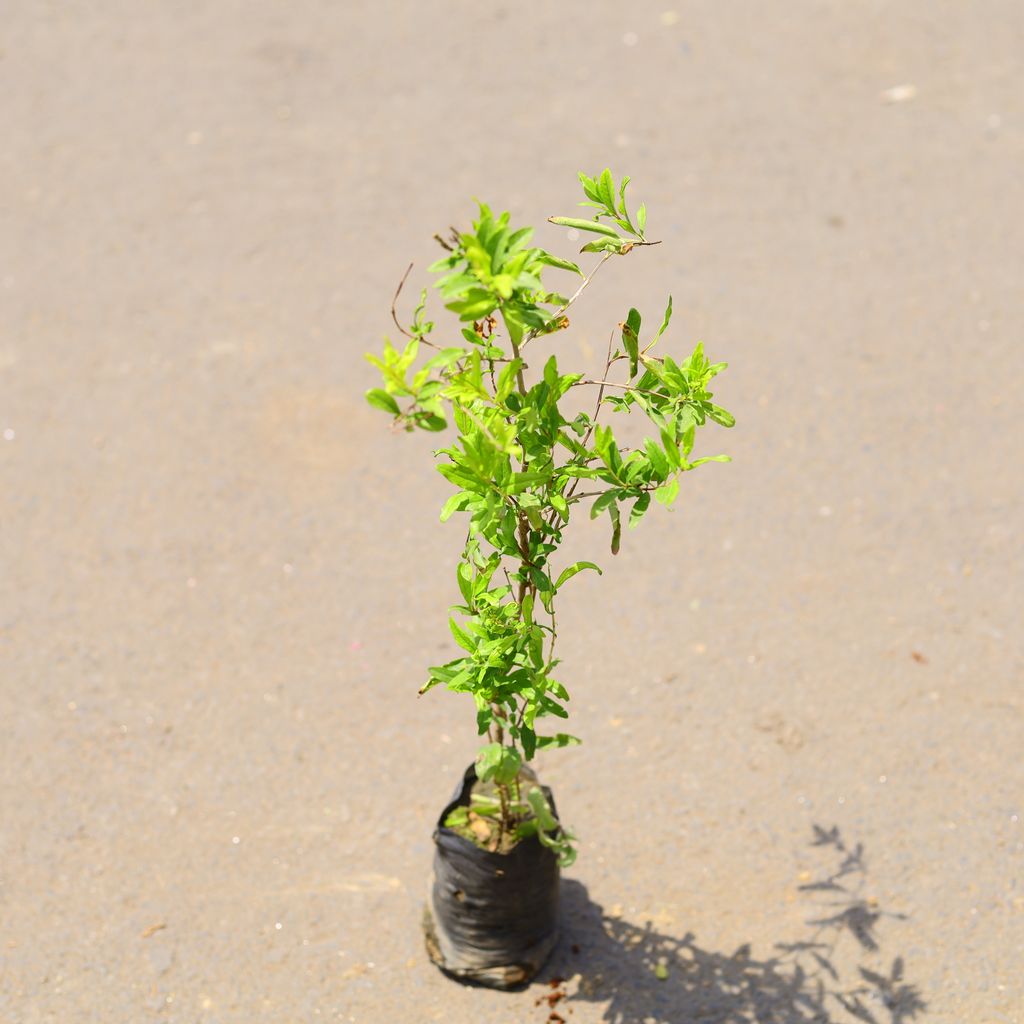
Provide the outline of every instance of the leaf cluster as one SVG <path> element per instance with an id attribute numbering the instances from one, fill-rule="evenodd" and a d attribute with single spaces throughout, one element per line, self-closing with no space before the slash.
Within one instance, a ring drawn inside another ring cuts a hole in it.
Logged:
<path id="1" fill-rule="evenodd" d="M 479 819 L 489 828 L 495 848 L 500 848 L 503 831 L 503 815 L 507 815 L 512 843 L 535 836 L 541 844 L 554 851 L 561 867 L 569 867 L 576 860 L 575 837 L 555 817 L 549 802 L 542 789 L 537 785 L 520 786 L 520 779 L 516 776 L 509 780 L 513 795 L 503 807 L 501 798 L 477 793 L 472 794 L 470 804 L 457 806 L 446 817 L 444 824 L 470 840 L 478 842 L 482 839 L 472 828 L 473 819 Z"/>
<path id="2" fill-rule="evenodd" d="M 727 364 L 709 362 L 700 343 L 683 359 L 651 354 L 672 319 L 671 297 L 657 332 L 645 333 L 640 313 L 632 307 L 613 333 L 602 373 L 597 378 L 560 369 L 557 353 L 533 355 L 546 339 L 568 325 L 567 313 L 605 261 L 647 244 L 645 205 L 630 213 L 626 200 L 627 177 L 617 184 L 608 169 L 593 178 L 580 173 L 586 206 L 596 211 L 592 218 L 551 217 L 553 223 L 598 236 L 581 250 L 602 257 L 588 275 L 574 262 L 531 245 L 532 228 L 512 229 L 508 212 L 497 216 L 482 203 L 470 230 L 454 233 L 443 257 L 431 267 L 444 305 L 458 318 L 458 336 L 435 342 L 435 324 L 425 318 L 426 289 L 404 332 L 407 342 L 399 349 L 386 340 L 382 354 L 367 356 L 382 374 L 382 386 L 367 392 L 367 400 L 407 430 L 443 431 L 451 422 L 455 438 L 437 451 L 437 469 L 455 489 L 440 513 L 443 521 L 459 514 L 466 525 L 466 542 L 455 573 L 461 599 L 448 622 L 461 655 L 431 669 L 421 693 L 439 685 L 474 698 L 478 731 L 490 741 L 481 751 L 480 770 L 501 787 L 515 786 L 520 766 L 542 748 L 567 746 L 579 741 L 565 732 L 538 731 L 541 718 L 567 718 L 568 691 L 555 677 L 556 599 L 564 586 L 583 570 L 602 571 L 593 561 L 580 561 L 558 568 L 556 556 L 573 515 L 609 516 L 612 554 L 620 549 L 623 520 L 635 528 L 654 500 L 668 507 L 677 499 L 681 475 L 724 455 L 693 457 L 697 430 L 710 422 L 732 427 L 733 417 L 713 401 L 712 382 Z M 646 416 L 652 435 L 632 451 L 620 446 L 602 414 L 637 412 Z M 569 392 L 581 387 L 597 389 L 593 412 L 570 412 Z M 571 296 L 545 283 L 548 270 L 582 279 Z M 609 379 L 621 367 L 621 380 Z"/>

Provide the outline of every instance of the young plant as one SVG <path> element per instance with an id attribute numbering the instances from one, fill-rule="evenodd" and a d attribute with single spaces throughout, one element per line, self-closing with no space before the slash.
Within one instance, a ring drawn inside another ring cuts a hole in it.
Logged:
<path id="1" fill-rule="evenodd" d="M 455 574 L 461 599 L 448 623 L 463 656 L 431 669 L 420 694 L 438 685 L 474 698 L 478 733 L 488 739 L 476 758 L 478 779 L 490 789 L 449 823 L 498 850 L 533 832 L 567 864 L 574 856 L 571 836 L 559 825 L 527 765 L 539 749 L 570 746 L 580 741 L 564 731 L 540 731 L 541 718 L 567 718 L 568 691 L 555 677 L 556 599 L 568 582 L 583 570 L 602 571 L 592 560 L 558 566 L 556 556 L 571 518 L 588 508 L 590 517 L 609 516 L 612 555 L 619 551 L 623 520 L 635 528 L 654 500 L 668 507 L 677 499 L 680 475 L 710 461 L 729 461 L 726 455 L 692 458 L 697 429 L 711 420 L 729 428 L 734 417 L 712 401 L 711 381 L 727 364 L 709 362 L 700 343 L 685 360 L 651 354 L 672 318 L 671 297 L 657 332 L 644 334 L 640 312 L 632 308 L 610 336 L 603 371 L 596 377 L 560 370 L 556 355 L 542 351 L 570 323 L 566 315 L 606 261 L 656 243 L 646 239 L 646 207 L 629 212 L 626 201 L 627 176 L 617 186 L 609 169 L 594 178 L 578 175 L 593 218 L 551 217 L 550 222 L 595 236 L 580 249 L 600 258 L 586 275 L 575 263 L 530 245 L 533 228 L 511 229 L 508 212 L 497 216 L 483 203 L 471 230 L 437 239 L 447 252 L 430 270 L 441 275 L 435 286 L 462 326 L 455 340 L 436 341 L 433 322 L 425 319 L 426 288 L 407 329 L 391 314 L 408 341 L 400 351 L 387 340 L 382 357 L 367 356 L 383 374 L 383 388 L 369 390 L 366 398 L 407 430 L 443 431 L 452 419 L 457 437 L 438 451 L 438 471 L 457 489 L 441 510 L 441 520 L 464 515 L 468 534 Z M 645 414 L 654 434 L 633 450 L 620 447 L 611 427 L 598 421 L 604 411 Z M 548 269 L 582 279 L 569 297 L 548 287 L 542 279 Z M 568 394 L 576 388 L 596 389 L 592 412 L 566 412 Z M 414 369 L 424 348 L 427 358 Z"/>

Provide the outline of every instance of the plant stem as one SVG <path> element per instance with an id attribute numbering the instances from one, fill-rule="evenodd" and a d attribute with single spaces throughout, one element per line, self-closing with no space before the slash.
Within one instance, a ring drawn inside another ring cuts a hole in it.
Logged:
<path id="1" fill-rule="evenodd" d="M 587 492 L 582 494 L 576 495 L 570 499 L 567 499 L 571 504 L 591 497 L 597 497 L 607 492 L 604 491 L 596 491 L 594 492 Z M 658 488 L 654 485 L 647 485 L 637 489 L 646 492 L 651 492 Z"/>
<path id="2" fill-rule="evenodd" d="M 399 283 L 393 298 L 391 306 L 391 312 L 392 318 L 396 326 L 401 333 L 408 338 L 419 341 L 429 347 L 439 350 L 441 347 L 430 341 L 421 335 L 415 336 L 405 329 L 398 320 L 396 312 L 396 305 L 401 292 L 412 269 L 414 264 L 410 263 Z"/>
<path id="3" fill-rule="evenodd" d="M 606 381 L 595 382 L 600 385 L 595 406 L 595 410 L 587 431 L 581 443 L 584 448 L 588 444 L 596 426 L 600 412 Z M 614 329 L 609 336 L 605 367 L 601 378 L 606 376 L 613 362 L 612 350 L 614 335 Z M 564 498 L 567 502 L 571 499 L 576 490 L 579 483 L 579 478 L 575 478 Z M 554 515 L 553 513 L 551 526 L 553 525 Z"/>
<path id="4" fill-rule="evenodd" d="M 529 524 L 525 515 L 514 501 L 517 518 L 518 546 L 520 559 L 517 601 L 521 611 L 526 594 L 531 591 L 535 597 L 536 589 L 530 585 L 528 571 L 532 565 L 529 546 Z M 496 783 L 500 806 L 499 848 L 503 836 L 511 835 L 512 824 L 509 806 L 509 789 L 505 784 Z M 513 353 L 513 358 L 519 362 L 516 376 L 518 393 L 525 398 L 527 392 L 520 347 L 509 330 L 509 338 Z M 518 725 L 521 726 L 525 712 L 526 704 L 525 699 L 519 709 Z M 527 471 L 528 461 L 523 447 L 521 466 L 523 472 Z M 504 734 L 499 723 L 497 743 L 503 744 Z M 518 781 L 516 781 L 516 790 L 518 795 Z"/>
<path id="5" fill-rule="evenodd" d="M 566 312 L 578 299 L 600 269 L 614 254 L 607 251 L 602 258 L 588 276 L 586 276 L 575 292 L 566 303 L 552 314 L 551 320 L 555 320 Z M 524 345 L 538 336 L 539 331 L 535 329 L 528 333 L 524 341 Z M 514 341 L 512 348 L 516 348 Z"/>
<path id="6" fill-rule="evenodd" d="M 520 353 L 520 347 L 512 337 L 510 331 L 510 341 L 513 352 L 513 357 L 521 362 L 517 370 L 517 382 L 520 395 L 525 396 L 527 392 Z M 524 458 L 524 469 L 526 464 Z"/>
<path id="7" fill-rule="evenodd" d="M 665 396 L 658 392 L 647 389 L 639 388 L 629 384 L 622 384 L 605 380 L 583 379 L 575 382 L 572 386 L 593 385 L 609 386 L 635 392 L 664 398 Z"/>
<path id="8" fill-rule="evenodd" d="M 500 850 L 502 836 L 511 833 L 511 821 L 509 811 L 509 796 L 506 785 L 500 783 L 496 783 L 496 787 L 498 794 L 500 805 L 500 825 L 498 846 Z"/>

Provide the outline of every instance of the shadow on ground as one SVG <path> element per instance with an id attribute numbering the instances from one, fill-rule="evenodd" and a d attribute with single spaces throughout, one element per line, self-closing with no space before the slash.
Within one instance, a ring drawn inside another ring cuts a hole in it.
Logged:
<path id="1" fill-rule="evenodd" d="M 591 900 L 583 884 L 569 880 L 562 884 L 566 928 L 563 943 L 549 970 L 551 994 L 541 998 L 551 1024 L 568 1020 L 573 1002 L 607 1003 L 602 1019 L 610 1024 L 677 1024 L 682 1021 L 709 1024 L 832 1024 L 858 1020 L 868 1024 L 906 1024 L 922 1015 L 926 1006 L 916 986 L 905 980 L 903 958 L 894 955 L 885 974 L 857 965 L 857 958 L 877 962 L 883 956 L 876 927 L 882 918 L 899 918 L 862 897 L 865 869 L 862 846 L 848 847 L 836 828 L 828 830 L 815 825 L 812 845 L 823 848 L 833 870 L 800 887 L 816 908 L 802 935 L 775 944 L 775 953 L 764 960 L 755 958 L 747 944 L 729 954 L 703 949 L 691 933 L 676 937 L 611 916 Z M 579 986 L 561 986 L 557 977 L 580 974 Z"/>

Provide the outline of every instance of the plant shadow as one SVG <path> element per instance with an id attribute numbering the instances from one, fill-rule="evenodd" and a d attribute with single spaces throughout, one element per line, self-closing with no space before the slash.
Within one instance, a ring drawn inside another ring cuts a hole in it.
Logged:
<path id="1" fill-rule="evenodd" d="M 885 974 L 870 969 L 857 962 L 867 956 L 876 964 L 882 955 L 877 925 L 884 918 L 902 919 L 862 896 L 865 877 L 863 847 L 846 845 L 838 830 L 814 826 L 813 846 L 824 847 L 834 869 L 799 887 L 813 903 L 815 914 L 806 921 L 807 931 L 793 940 L 776 942 L 772 954 L 760 960 L 747 943 L 729 954 L 701 948 L 692 932 L 679 937 L 658 932 L 651 924 L 637 925 L 610 915 L 590 899 L 584 884 L 570 879 L 563 883 L 564 938 L 545 973 L 551 993 L 537 1000 L 548 1007 L 550 1024 L 568 1020 L 574 1002 L 606 1003 L 601 1020 L 610 1024 L 677 1024 L 684 1021 L 717 1024 L 831 1024 L 850 1021 L 866 1024 L 907 1024 L 922 1015 L 927 1007 L 917 987 L 906 980 L 902 956 L 893 957 Z M 578 984 L 563 983 L 561 979 L 579 974 Z"/>

